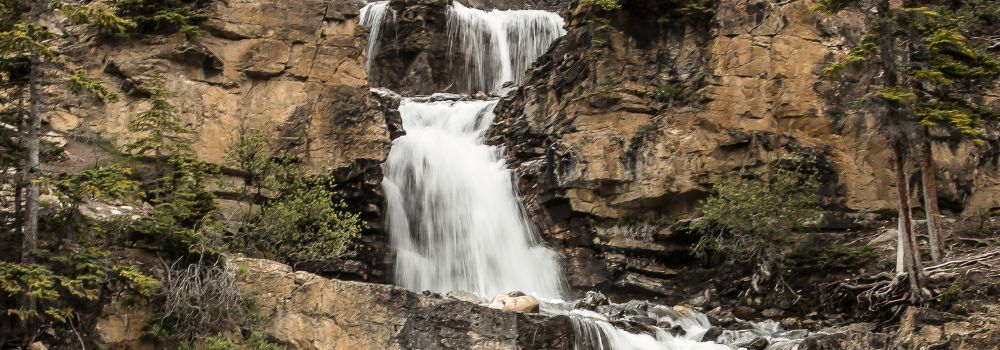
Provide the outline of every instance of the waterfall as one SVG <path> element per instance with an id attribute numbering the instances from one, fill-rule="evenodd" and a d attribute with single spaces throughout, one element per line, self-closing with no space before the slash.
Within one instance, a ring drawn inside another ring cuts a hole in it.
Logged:
<path id="1" fill-rule="evenodd" d="M 395 140 L 384 166 L 383 186 L 387 202 L 386 225 L 395 254 L 394 283 L 410 290 L 445 293 L 458 290 L 470 292 L 484 298 L 514 291 L 520 291 L 540 298 L 542 313 L 569 316 L 574 326 L 576 350 L 705 350 L 728 349 L 725 345 L 700 341 L 711 326 L 706 315 L 684 308 L 668 308 L 644 302 L 597 305 L 598 312 L 576 308 L 576 303 L 564 301 L 563 281 L 557 253 L 543 246 L 518 197 L 511 170 L 507 168 L 501 150 L 485 143 L 485 135 L 494 122 L 496 100 L 473 100 L 457 95 L 402 98 L 399 109 L 405 134 Z M 522 82 L 525 70 L 564 32 L 562 19 L 556 14 L 540 11 L 484 11 L 467 8 L 456 2 L 448 11 L 449 48 L 465 59 L 461 63 L 466 75 L 456 84 L 466 84 L 469 92 L 494 91 L 507 82 Z M 387 24 L 397 16 L 385 0 L 368 4 L 361 13 L 361 23 L 371 29 L 367 69 L 378 54 L 380 36 Z M 727 344 L 741 344 L 760 336 L 781 341 L 783 333 L 776 324 L 751 330 L 725 331 L 720 337 Z M 630 332 L 616 326 L 618 322 L 630 322 Z M 795 342 L 785 342 L 782 349 L 793 349 Z M 675 335 L 663 329 L 682 329 Z"/>
<path id="2" fill-rule="evenodd" d="M 441 292 L 463 290 L 487 297 L 516 290 L 546 298 L 562 297 L 560 272 L 556 253 L 540 245 L 520 203 L 513 185 L 511 172 L 506 166 L 498 149 L 484 144 L 484 134 L 492 124 L 495 101 L 452 101 L 424 102 L 408 99 L 401 103 L 400 110 L 406 135 L 395 140 L 385 166 L 384 186 L 388 202 L 388 225 L 396 254 L 395 281 L 400 286 L 417 291 L 427 290 Z"/>
<path id="3" fill-rule="evenodd" d="M 662 328 L 652 327 L 650 333 L 633 333 L 614 326 L 608 316 L 594 311 L 576 308 L 574 303 L 550 302 L 543 302 L 542 311 L 549 314 L 570 316 L 576 336 L 574 350 L 729 350 L 727 346 L 710 342 L 701 342 L 701 338 L 711 326 L 705 315 L 689 309 L 684 309 L 680 312 L 661 306 L 653 306 L 642 312 L 636 310 L 626 311 L 627 305 L 615 304 L 606 306 L 613 309 L 612 313 L 633 313 L 632 317 L 639 315 L 655 320 L 658 324 L 668 328 L 680 327 L 684 335 L 673 335 Z"/>
<path id="4" fill-rule="evenodd" d="M 506 82 L 522 83 L 527 69 L 542 55 L 546 52 L 553 41 L 566 34 L 564 21 L 558 14 L 537 10 L 498 10 L 486 11 L 466 7 L 456 1 L 448 13 L 449 49 L 454 53 L 457 49 L 464 56 L 465 90 L 471 92 L 481 91 L 490 92 L 498 89 Z"/>
<path id="5" fill-rule="evenodd" d="M 647 327 L 648 334 L 631 332 L 615 327 L 608 317 L 600 313 L 575 308 L 575 303 L 563 302 L 562 279 L 557 254 L 541 244 L 518 198 L 511 172 L 503 160 L 500 149 L 485 144 L 485 134 L 493 123 L 496 100 L 479 101 L 448 100 L 444 97 L 404 98 L 399 108 L 406 134 L 395 140 L 384 166 L 385 176 L 383 186 L 387 200 L 387 225 L 396 258 L 394 280 L 396 284 L 413 291 L 431 291 L 445 293 L 456 290 L 468 291 L 485 298 L 513 291 L 521 291 L 543 299 L 542 312 L 553 315 L 567 315 L 573 320 L 577 350 L 717 350 L 729 347 L 700 340 L 711 326 L 706 316 L 689 309 L 679 311 L 661 306 L 646 306 L 636 315 L 655 320 L 664 328 Z M 771 336 L 779 333 L 779 329 L 761 328 L 757 332 L 727 331 L 722 337 L 732 344 L 747 342 L 758 336 Z M 674 336 L 662 329 L 676 327 L 684 330 L 683 336 Z M 624 314 L 623 309 L 613 309 L 609 314 Z"/>
<path id="6" fill-rule="evenodd" d="M 360 24 L 369 29 L 369 37 L 366 54 L 365 70 L 370 71 L 375 58 L 379 52 L 382 34 L 385 26 L 387 17 L 390 19 L 389 23 L 395 22 L 396 16 L 396 11 L 389 6 L 389 1 L 379 1 L 370 3 L 363 7 L 360 12 Z"/>
<path id="7" fill-rule="evenodd" d="M 518 84 L 523 82 L 527 70 L 549 47 L 557 39 L 566 34 L 564 21 L 558 14 L 537 10 L 499 10 L 485 11 L 464 6 L 458 2 L 448 9 L 447 18 L 449 58 L 460 57 L 460 62 L 449 62 L 456 73 L 456 82 L 461 90 L 469 93 L 496 91 L 509 81 Z M 385 27 L 396 21 L 396 13 L 389 5 L 389 1 L 380 1 L 367 4 L 361 11 L 361 24 L 369 29 L 370 33 L 367 51 L 366 69 L 371 72 L 373 59 L 379 55 L 379 47 Z"/>

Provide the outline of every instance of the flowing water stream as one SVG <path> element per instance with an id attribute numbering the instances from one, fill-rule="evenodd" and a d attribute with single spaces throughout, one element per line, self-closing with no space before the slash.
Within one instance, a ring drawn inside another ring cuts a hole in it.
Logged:
<path id="1" fill-rule="evenodd" d="M 446 293 L 457 290 L 470 292 L 484 298 L 513 291 L 520 291 L 541 298 L 543 313 L 569 316 L 573 319 L 578 350 L 729 349 L 726 345 L 700 341 L 711 325 L 705 315 L 686 309 L 678 311 L 661 306 L 645 308 L 642 316 L 662 327 L 648 327 L 646 332 L 629 332 L 613 325 L 621 319 L 611 319 L 604 313 L 576 308 L 576 303 L 562 301 L 566 296 L 557 254 L 542 244 L 520 201 L 513 182 L 513 175 L 506 165 L 500 149 L 485 144 L 485 134 L 492 125 L 496 100 L 474 100 L 463 97 L 406 97 L 399 107 L 406 135 L 395 140 L 384 168 L 386 174 L 383 183 L 388 203 L 387 223 L 396 257 L 394 271 L 395 283 L 410 290 Z M 565 34 L 562 20 L 557 14 L 541 11 L 484 11 L 465 7 L 456 2 L 448 14 L 450 49 L 461 51 L 466 60 L 462 64 L 467 75 L 461 83 L 467 84 L 471 91 L 494 91 L 507 82 L 521 83 L 532 62 L 543 54 L 554 40 Z M 383 29 L 396 19 L 396 14 L 386 0 L 369 4 L 362 12 L 361 23 L 370 29 L 368 69 L 372 69 L 371 58 L 377 55 Z M 721 338 L 733 344 L 759 334 L 774 337 L 780 330 L 727 331 Z M 678 327 L 684 330 L 678 336 L 664 330 Z"/>
<path id="2" fill-rule="evenodd" d="M 408 98 L 401 103 L 400 109 L 406 134 L 395 141 L 385 167 L 386 178 L 383 183 L 388 201 L 388 222 L 393 246 L 396 252 L 395 281 L 400 286 L 417 291 L 427 290 L 445 293 L 454 290 L 464 290 L 483 296 L 492 296 L 517 289 L 544 298 L 558 298 L 562 296 L 559 268 L 556 253 L 541 246 L 514 192 L 511 172 L 506 167 L 497 149 L 484 144 L 484 135 L 492 123 L 495 101 L 454 101 L 422 102 Z"/>

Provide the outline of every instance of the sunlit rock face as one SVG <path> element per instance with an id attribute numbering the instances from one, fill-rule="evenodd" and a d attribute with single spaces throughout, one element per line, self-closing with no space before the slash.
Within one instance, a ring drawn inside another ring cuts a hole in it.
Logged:
<path id="1" fill-rule="evenodd" d="M 663 21 L 666 9 L 656 7 L 656 1 L 638 1 L 609 16 L 605 25 L 584 5 L 568 11 L 566 35 L 538 60 L 522 87 L 503 98 L 496 108 L 497 126 L 490 131 L 491 143 L 505 146 L 528 208 L 549 245 L 560 247 L 569 284 L 585 290 L 596 286 L 671 299 L 706 291 L 705 276 L 686 250 L 694 242 L 677 219 L 694 214 L 699 201 L 712 193 L 712 184 L 726 177 L 755 175 L 770 159 L 792 153 L 809 155 L 820 170 L 829 211 L 822 224 L 832 229 L 862 228 L 872 224 L 870 212 L 892 211 L 896 204 L 889 148 L 878 132 L 877 118 L 857 111 L 851 104 L 868 92 L 855 82 L 832 81 L 821 76 L 821 69 L 846 53 L 842 50 L 857 42 L 868 24 L 864 12 L 852 9 L 833 16 L 821 16 L 811 9 L 811 1 L 770 2 L 722 0 L 713 14 L 701 22 Z M 1000 192 L 1000 171 L 995 167 L 997 150 L 941 134 L 933 144 L 938 170 L 941 203 L 954 214 L 985 205 Z M 983 99 L 996 105 L 996 93 L 986 93 Z"/>
<path id="2" fill-rule="evenodd" d="M 262 1 L 213 1 L 206 10 L 211 18 L 201 25 L 205 32 L 189 38 L 182 34 L 137 39 L 103 40 L 86 27 L 63 23 L 66 36 L 55 40 L 63 56 L 101 80 L 123 100 L 102 106 L 85 97 L 58 96 L 48 108 L 49 123 L 56 132 L 72 135 L 68 149 L 72 165 L 88 166 L 103 156 L 102 144 L 121 146 L 137 136 L 128 131 L 129 120 L 148 107 L 145 90 L 155 74 L 162 75 L 183 123 L 195 130 L 193 148 L 201 159 L 222 165 L 225 150 L 243 124 L 270 131 L 277 146 L 305 157 L 313 172 L 332 174 L 338 181 L 338 189 L 354 211 L 363 213 L 372 229 L 343 261 L 327 262 L 315 268 L 344 278 L 377 281 L 386 280 L 387 239 L 377 231 L 382 223 L 381 165 L 390 150 L 392 117 L 398 117 L 392 102 L 370 94 L 364 63 L 368 32 L 357 20 L 366 1 L 266 0 Z M 222 199 L 224 209 L 237 205 Z"/>
<path id="3" fill-rule="evenodd" d="M 263 334 L 290 350 L 366 350 L 453 349 L 508 350 L 524 349 L 565 350 L 573 348 L 574 333 L 570 319 L 565 316 L 548 316 L 496 309 L 470 302 L 416 293 L 390 285 L 343 281 L 323 278 L 314 274 L 294 270 L 289 266 L 273 261 L 232 257 L 227 263 L 234 269 L 239 269 L 236 284 L 242 294 L 255 302 L 255 321 L 241 326 Z M 143 329 L 158 321 L 150 304 L 132 305 L 117 302 L 107 308 L 96 324 L 95 340 L 101 349 L 171 349 L 169 345 L 152 343 L 143 337 Z M 235 325 L 227 334 L 240 334 L 240 328 Z"/>
<path id="4" fill-rule="evenodd" d="M 294 272 L 288 266 L 264 260 L 243 259 L 233 262 L 245 266 L 251 272 L 239 285 L 258 302 L 261 320 L 265 320 L 264 331 L 294 349 L 550 349 L 570 349 L 573 335 L 569 319 L 565 317 L 549 317 L 489 308 L 472 303 L 432 296 L 428 297 L 393 286 L 331 280 L 303 272 Z"/>

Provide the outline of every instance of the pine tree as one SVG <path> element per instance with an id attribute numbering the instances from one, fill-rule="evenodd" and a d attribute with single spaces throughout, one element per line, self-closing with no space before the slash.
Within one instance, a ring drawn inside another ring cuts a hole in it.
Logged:
<path id="1" fill-rule="evenodd" d="M 927 219 L 930 252 L 933 263 L 940 263 L 944 256 L 944 239 L 940 221 L 940 211 L 938 206 L 933 151 L 929 127 L 945 127 L 958 134 L 977 141 L 984 133 L 982 125 L 997 115 L 994 111 L 987 110 L 964 96 L 962 90 L 970 89 L 992 81 L 1000 71 L 1000 62 L 972 47 L 966 37 L 960 33 L 960 24 L 964 19 L 944 14 L 940 10 L 926 7 L 904 8 L 903 14 L 897 17 L 910 44 L 911 57 L 909 70 L 910 90 L 915 96 L 917 101 L 915 113 L 922 126 L 920 150 L 922 154 L 920 159 L 925 212 Z"/>
<path id="2" fill-rule="evenodd" d="M 178 109 L 169 102 L 170 93 L 165 86 L 164 78 L 157 74 L 153 79 L 151 86 L 148 90 L 150 107 L 131 120 L 129 126 L 129 132 L 141 136 L 125 146 L 125 150 L 134 156 L 148 156 L 153 158 L 154 166 L 153 178 L 159 181 L 167 174 L 167 159 L 175 155 L 187 154 L 191 152 L 191 144 L 190 135 L 194 132 L 179 121 Z"/>
<path id="3" fill-rule="evenodd" d="M 67 80 L 67 86 L 72 93 L 89 93 L 103 103 L 118 98 L 99 82 L 88 77 L 79 69 L 62 60 L 51 50 L 46 41 L 55 36 L 40 24 L 41 15 L 53 12 L 50 2 L 39 0 L 26 1 L 4 0 L 0 6 L 0 16 L 4 21 L 0 35 L 0 59 L 8 79 L 15 78 L 22 72 L 26 72 L 26 78 L 22 83 L 26 85 L 28 105 L 24 117 L 25 122 L 18 125 L 20 147 L 24 150 L 20 182 L 27 188 L 23 199 L 24 217 L 22 221 L 22 261 L 31 262 L 37 249 L 40 184 L 41 143 L 40 139 L 43 107 L 45 103 L 42 88 L 43 83 L 54 79 L 63 78 Z M 23 85 L 17 88 L 24 89 Z"/>
<path id="4" fill-rule="evenodd" d="M 255 203 L 263 200 L 263 191 L 267 186 L 266 182 L 271 178 L 277 167 L 275 160 L 277 153 L 271 142 L 269 134 L 264 130 L 251 125 L 243 119 L 235 136 L 228 146 L 224 157 L 226 164 L 234 168 L 240 172 L 243 178 L 241 200 L 249 204 L 248 214 L 252 214 L 252 210 Z M 252 197 L 250 192 L 252 188 L 254 190 Z"/>
<path id="5" fill-rule="evenodd" d="M 961 20 L 941 13 L 950 10 L 944 6 L 916 6 L 906 0 L 896 9 L 886 0 L 878 0 L 874 9 L 877 19 L 875 27 L 842 61 L 829 66 L 823 71 L 830 77 L 841 76 L 848 68 L 864 71 L 874 70 L 882 74 L 881 89 L 865 97 L 866 105 L 880 106 L 886 109 L 881 120 L 893 151 L 893 161 L 899 207 L 899 237 L 897 256 L 897 273 L 907 275 L 910 282 L 911 298 L 915 301 L 922 296 L 922 266 L 910 211 L 906 164 L 908 155 L 919 153 L 923 192 L 932 260 L 939 263 L 943 256 L 943 242 L 937 198 L 933 152 L 928 128 L 943 126 L 961 135 L 977 139 L 982 133 L 982 125 L 996 113 L 975 104 L 955 87 L 970 88 L 995 78 L 1000 71 L 1000 63 L 972 47 L 960 32 Z M 817 3 L 817 8 L 829 13 L 834 13 L 857 2 L 853 0 L 824 0 Z"/>

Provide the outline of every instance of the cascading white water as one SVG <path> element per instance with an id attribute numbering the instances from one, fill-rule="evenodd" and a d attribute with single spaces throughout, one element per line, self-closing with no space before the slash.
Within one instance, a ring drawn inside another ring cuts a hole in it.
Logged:
<path id="1" fill-rule="evenodd" d="M 398 285 L 416 291 L 430 290 L 440 292 L 464 290 L 486 297 L 517 290 L 547 298 L 558 298 L 562 296 L 560 272 L 556 254 L 540 245 L 514 190 L 511 172 L 505 166 L 498 149 L 484 144 L 484 134 L 492 124 L 495 101 L 456 101 L 422 102 L 404 100 L 399 107 L 406 135 L 395 140 L 385 167 L 384 187 L 388 201 L 388 225 L 396 254 L 395 280 Z"/>
<path id="2" fill-rule="evenodd" d="M 404 99 L 399 108 L 406 134 L 395 140 L 384 168 L 386 176 L 383 185 L 388 204 L 387 223 L 396 257 L 395 283 L 410 290 L 445 293 L 456 290 L 470 291 L 484 298 L 517 290 L 543 298 L 542 312 L 570 316 L 574 324 L 577 350 L 717 350 L 729 347 L 710 342 L 699 342 L 711 325 L 705 315 L 689 310 L 683 313 L 661 306 L 652 307 L 644 315 L 668 327 L 680 326 L 685 336 L 674 336 L 660 328 L 653 328 L 654 334 L 633 333 L 617 328 L 604 316 L 598 313 L 574 308 L 574 304 L 562 302 L 562 280 L 557 254 L 541 245 L 517 197 L 511 174 L 497 148 L 484 144 L 484 137 L 495 116 L 493 109 L 497 101 L 444 101 L 433 98 Z M 724 337 L 734 343 L 750 340 L 759 335 L 769 335 L 775 332 L 739 333 L 728 332 Z"/>
<path id="3" fill-rule="evenodd" d="M 690 323 L 692 319 L 684 319 L 674 320 L 686 331 L 689 336 L 681 337 L 675 336 L 659 328 L 655 329 L 655 335 L 630 333 L 624 330 L 614 327 L 604 316 L 594 312 L 583 310 L 575 310 L 572 312 L 578 316 L 572 318 L 576 339 L 575 350 L 607 349 L 620 350 L 728 350 L 729 347 L 715 343 L 699 341 L 704 332 L 698 333 L 699 325 Z"/>
<path id="4" fill-rule="evenodd" d="M 365 69 L 370 71 L 374 60 L 378 54 L 380 47 L 381 39 L 387 18 L 388 18 L 390 23 L 395 21 L 396 15 L 396 11 L 389 6 L 389 1 L 379 1 L 370 3 L 363 7 L 360 12 L 360 24 L 369 29 L 369 39 L 366 53 L 367 55 L 365 65 Z"/>
<path id="5" fill-rule="evenodd" d="M 656 320 L 656 324 L 684 329 L 684 336 L 675 336 L 658 327 L 649 327 L 649 334 L 629 332 L 614 326 L 607 316 L 592 311 L 575 309 L 575 303 L 561 302 L 563 281 L 556 253 L 542 246 L 518 198 L 511 173 L 497 148 L 485 144 L 485 134 L 493 122 L 496 101 L 458 101 L 454 97 L 404 98 L 399 108 L 406 135 L 395 140 L 384 166 L 385 176 L 383 184 L 387 201 L 387 223 L 396 257 L 394 272 L 395 282 L 402 287 L 418 292 L 427 290 L 444 293 L 456 290 L 472 292 L 484 298 L 513 291 L 521 291 L 543 299 L 541 311 L 548 314 L 570 316 L 574 325 L 576 350 L 705 350 L 728 349 L 725 345 L 700 341 L 710 326 L 705 315 L 689 310 L 683 313 L 660 306 L 653 307 L 640 316 Z M 448 12 L 451 50 L 461 50 L 466 78 L 467 91 L 493 91 L 508 81 L 521 82 L 525 71 L 564 32 L 562 19 L 556 14 L 540 11 L 484 11 L 467 8 L 456 2 Z M 371 28 L 367 68 L 378 53 L 378 42 L 386 23 L 396 16 L 386 0 L 367 5 L 361 15 L 362 24 Z M 726 331 L 720 338 L 735 344 L 757 336 L 771 337 L 776 331 L 762 328 L 754 331 Z"/>
<path id="6" fill-rule="evenodd" d="M 564 21 L 558 14 L 536 10 L 499 10 L 485 11 L 464 6 L 458 2 L 448 9 L 447 21 L 450 57 L 463 56 L 462 62 L 450 62 L 462 78 L 457 83 L 461 91 L 472 93 L 481 91 L 494 92 L 508 82 L 522 83 L 527 70 L 549 47 L 554 41 L 565 34 Z M 373 61 L 379 53 L 379 47 L 385 27 L 395 21 L 396 14 L 387 1 L 378 1 L 366 5 L 361 12 L 361 24 L 369 29 L 370 33 L 367 55 L 366 69 L 371 71 Z"/>
<path id="7" fill-rule="evenodd" d="M 459 50 L 465 58 L 463 67 L 466 74 L 465 89 L 471 92 L 481 91 L 490 92 L 498 89 L 506 82 L 522 83 L 527 69 L 543 54 L 555 40 L 566 34 L 564 20 L 557 14 L 545 11 L 531 10 L 486 11 L 466 7 L 457 2 L 448 12 L 449 45 L 451 51 Z"/>

